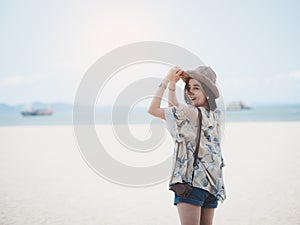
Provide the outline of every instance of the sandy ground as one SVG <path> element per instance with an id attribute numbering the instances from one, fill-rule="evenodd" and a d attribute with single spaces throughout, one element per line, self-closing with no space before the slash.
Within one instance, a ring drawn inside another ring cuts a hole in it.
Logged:
<path id="1" fill-rule="evenodd" d="M 74 135 L 72 126 L 43 126 L 27 127 L 0 127 L 0 221 L 0 225 L 11 225 L 58 224 L 66 225 L 82 224 L 87 225 L 92 224 L 144 225 L 153 224 L 176 225 L 180 224 L 176 209 L 172 204 L 173 195 L 168 189 L 168 183 L 164 182 L 154 186 L 139 188 L 126 187 L 111 183 L 98 175 L 85 163 L 78 149 Z M 282 122 L 260 123 L 227 123 L 222 145 L 225 162 L 224 173 L 227 197 L 224 203 L 220 205 L 216 211 L 214 225 L 293 225 L 300 224 L 300 172 L 299 168 L 300 152 L 299 142 L 300 122 Z M 149 127 L 146 125 L 135 125 L 139 133 Z M 152 154 L 152 163 L 148 159 L 147 164 L 155 163 L 155 160 L 159 161 L 157 154 Z M 171 140 L 166 137 L 165 146 L 172 146 Z M 97 130 L 108 130 L 108 126 L 98 126 Z M 172 151 L 168 150 L 162 154 L 162 159 Z M 106 135 L 111 136 L 108 131 Z"/>

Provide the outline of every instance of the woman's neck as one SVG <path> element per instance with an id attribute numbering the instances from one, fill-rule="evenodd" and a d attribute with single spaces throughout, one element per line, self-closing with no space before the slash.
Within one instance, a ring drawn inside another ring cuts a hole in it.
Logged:
<path id="1" fill-rule="evenodd" d="M 202 105 L 196 106 L 199 107 L 203 107 L 207 109 L 208 110 L 210 110 L 210 108 L 207 101 Z"/>

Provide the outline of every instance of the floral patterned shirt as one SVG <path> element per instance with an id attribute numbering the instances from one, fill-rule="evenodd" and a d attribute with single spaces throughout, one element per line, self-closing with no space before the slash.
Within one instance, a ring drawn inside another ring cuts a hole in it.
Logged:
<path id="1" fill-rule="evenodd" d="M 208 191 L 215 196 L 222 202 L 226 199 L 226 194 L 223 179 L 223 174 L 222 169 L 225 165 L 221 152 L 220 139 L 220 117 L 221 111 L 217 108 L 213 111 L 207 109 L 203 107 L 198 107 L 202 113 L 202 124 L 200 146 L 198 155 L 197 166 L 193 167 L 195 147 L 197 143 L 198 115 L 198 111 L 196 107 L 189 105 L 180 105 L 178 106 L 169 107 L 164 109 L 167 127 L 175 143 L 173 158 L 173 166 L 169 184 L 170 186 L 178 182 L 183 183 L 189 183 L 195 187 L 201 188 Z"/>

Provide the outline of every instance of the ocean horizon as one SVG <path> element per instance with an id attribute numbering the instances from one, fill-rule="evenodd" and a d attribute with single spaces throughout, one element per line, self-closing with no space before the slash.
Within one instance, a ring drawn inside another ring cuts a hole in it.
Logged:
<path id="1" fill-rule="evenodd" d="M 0 126 L 12 126 L 53 125 L 73 125 L 73 104 L 64 104 L 60 103 L 58 104 L 52 104 L 53 114 L 45 116 L 25 116 L 21 115 L 23 105 L 11 106 L 1 104 L 0 111 Z M 260 122 L 267 121 L 271 122 L 278 121 L 300 121 L 300 103 L 295 104 L 253 105 L 251 109 L 246 109 L 234 111 L 225 111 L 225 122 Z M 148 114 L 146 107 L 138 107 L 129 111 L 122 107 L 114 114 L 114 118 L 112 121 L 112 108 L 108 106 L 100 107 L 95 107 L 95 115 L 94 120 L 95 124 L 149 124 L 154 117 Z M 38 107 L 45 107 L 50 104 L 40 103 L 39 102 Z M 128 120 L 124 120 L 124 118 L 128 118 Z"/>

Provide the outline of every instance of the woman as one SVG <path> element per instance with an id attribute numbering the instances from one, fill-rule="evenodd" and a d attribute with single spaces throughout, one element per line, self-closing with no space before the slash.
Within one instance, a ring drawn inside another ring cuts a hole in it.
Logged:
<path id="1" fill-rule="evenodd" d="M 211 225 L 213 221 L 214 211 L 217 206 L 219 201 L 223 202 L 226 196 L 223 179 L 222 167 L 225 165 L 222 156 L 220 146 L 220 117 L 221 112 L 216 105 L 215 99 L 219 97 L 219 92 L 216 83 L 216 75 L 210 67 L 204 66 L 200 66 L 194 70 L 183 71 L 180 67 L 172 67 L 167 75 L 160 84 L 147 112 L 156 117 L 166 120 L 168 128 L 175 142 L 172 174 L 169 182 L 170 187 L 178 183 L 186 183 L 192 186 L 192 193 L 187 197 L 180 197 L 175 193 L 174 203 L 177 207 L 180 219 L 182 225 Z M 188 105 L 179 104 L 176 95 L 176 84 L 180 78 L 186 83 L 184 91 L 184 99 Z M 199 125 L 198 108 L 202 119 L 200 138 L 200 145 L 196 159 L 194 164 L 196 146 L 198 138 L 197 135 Z M 167 87 L 169 88 L 168 101 L 169 107 L 161 108 L 161 99 Z"/>

